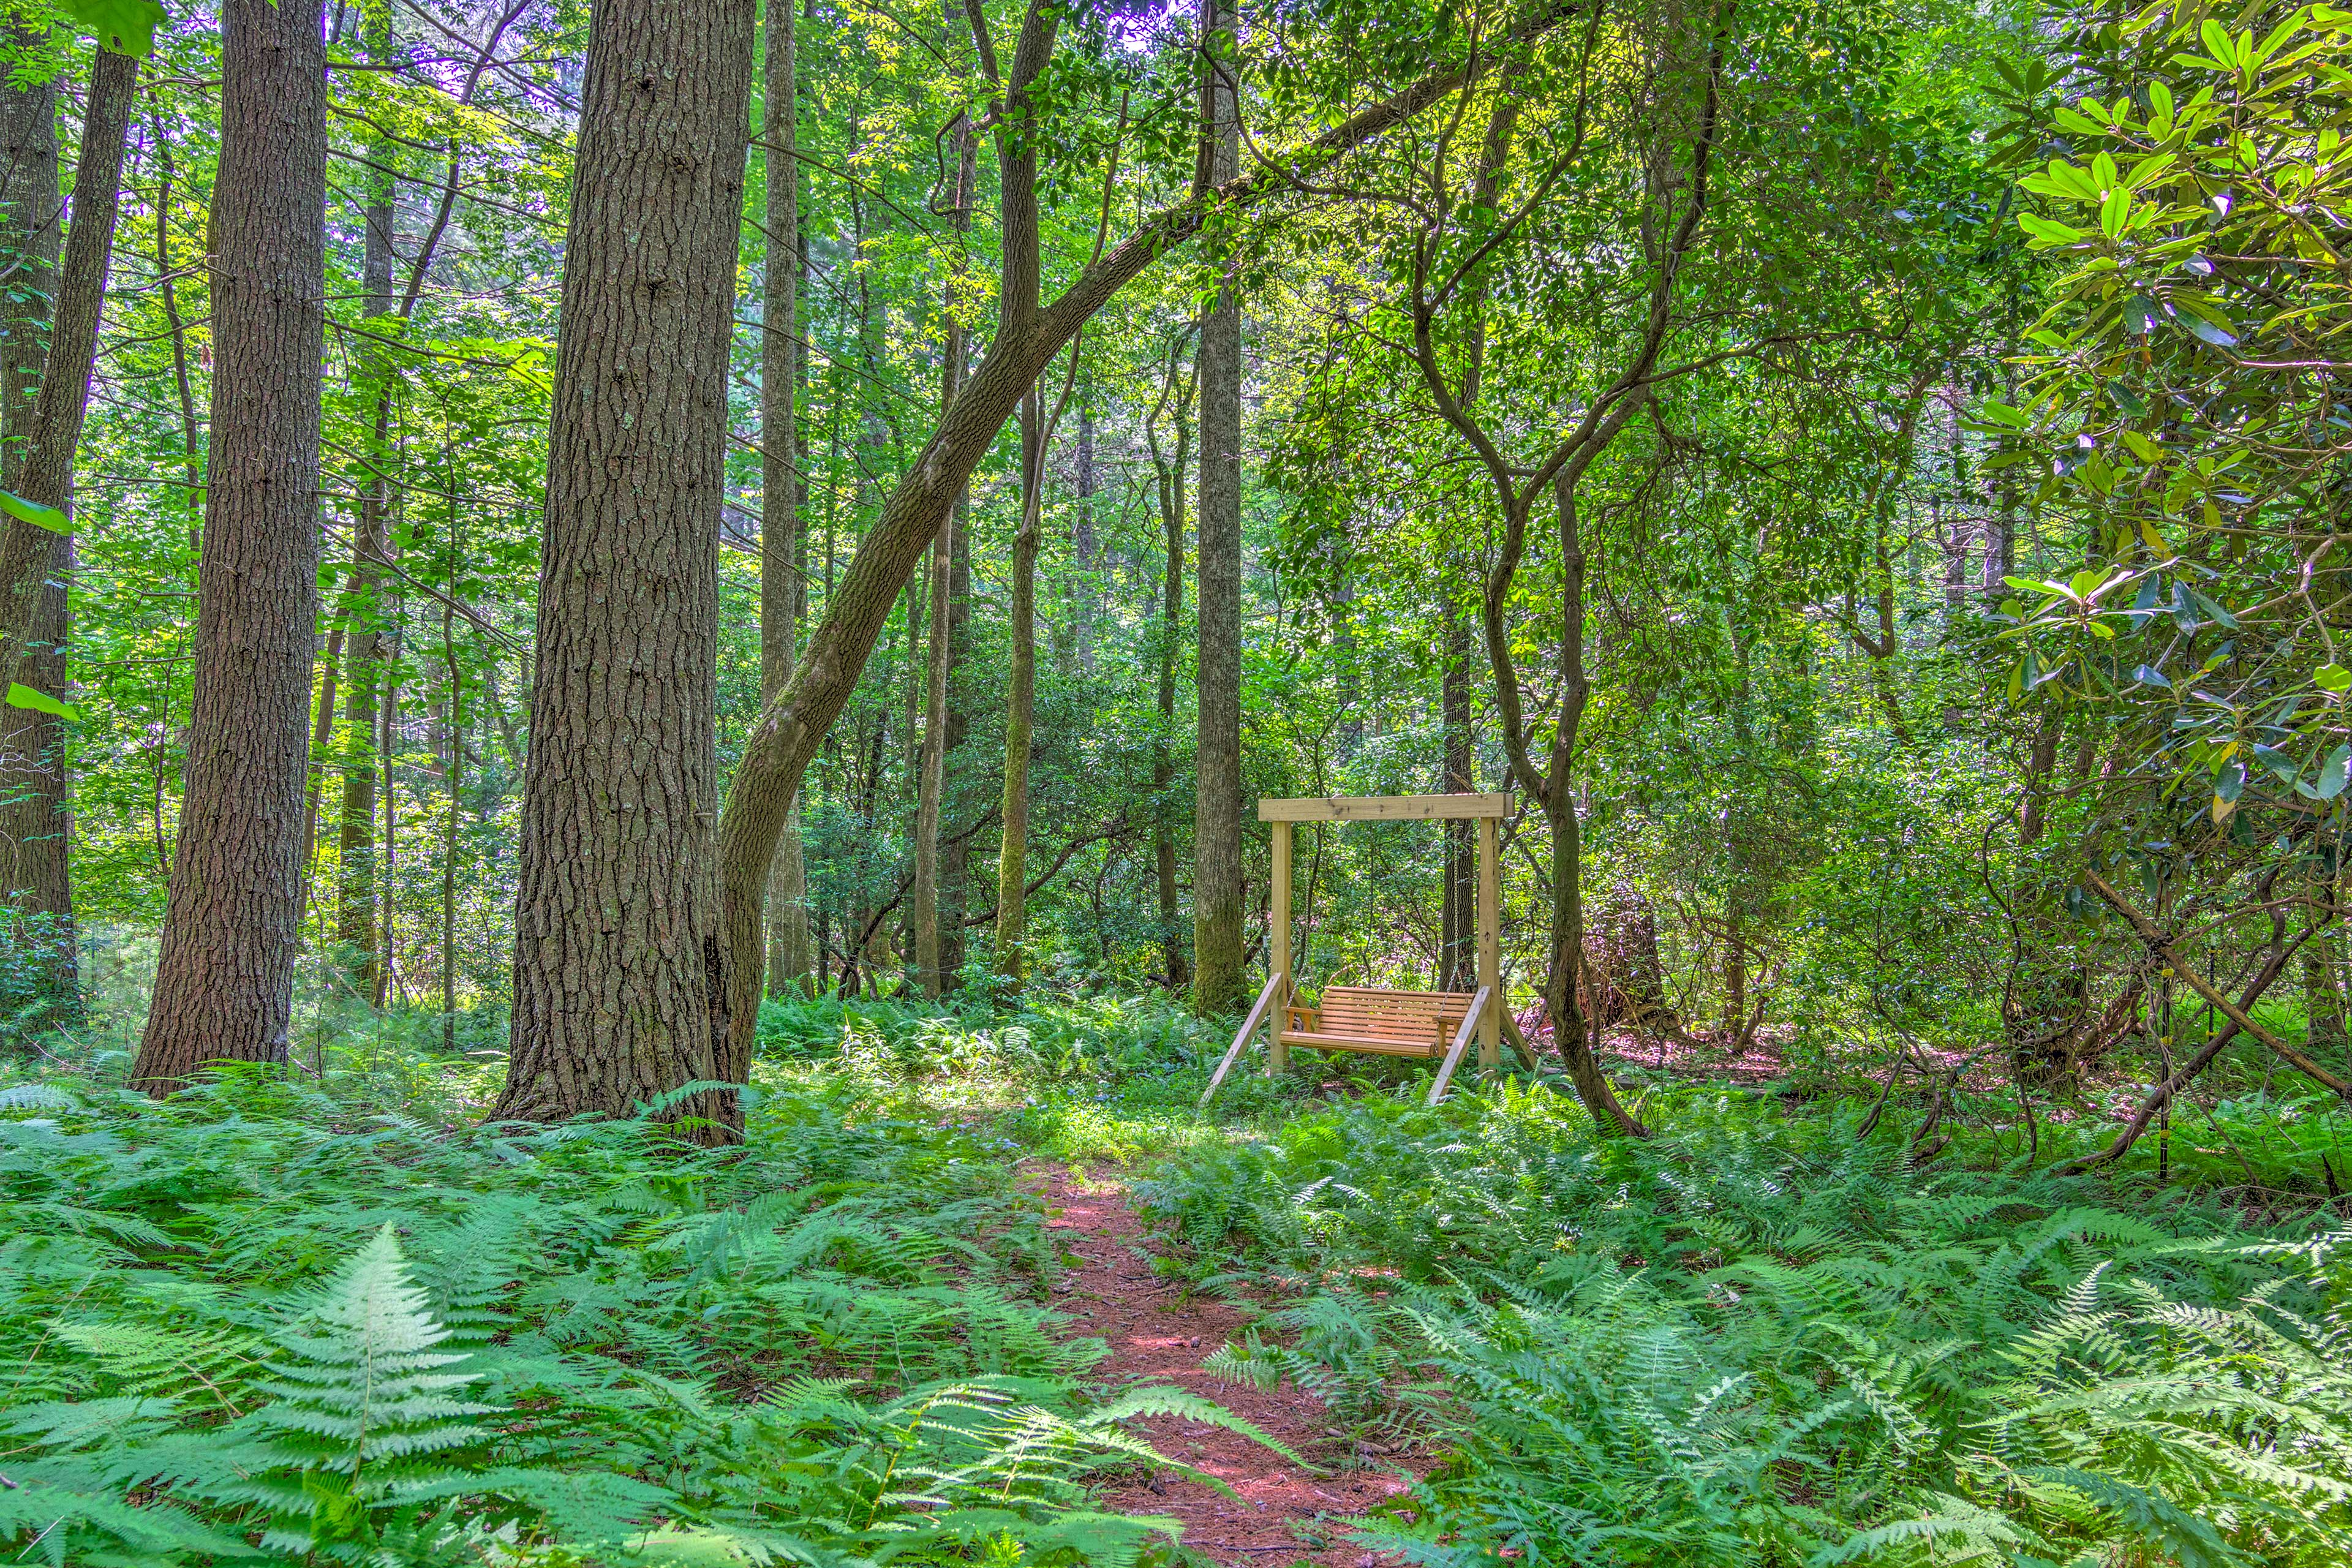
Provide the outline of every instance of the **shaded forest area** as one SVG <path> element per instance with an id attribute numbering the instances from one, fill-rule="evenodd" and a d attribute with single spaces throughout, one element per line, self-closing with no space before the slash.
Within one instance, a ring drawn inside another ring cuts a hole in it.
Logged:
<path id="1" fill-rule="evenodd" d="M 2352 1558 L 2352 1062 L 2342 856 L 2351 773 L 2352 12 L 2335 7 L 1673 0 L 0 0 L 0 1538 L 26 1562 L 130 1563 L 1423 1564 L 2336 1565 Z M 1414 993 L 1430 1045 L 1372 1055 L 1288 1042 L 1366 987 Z M 1500 796 L 1492 814 L 1318 800 Z"/>

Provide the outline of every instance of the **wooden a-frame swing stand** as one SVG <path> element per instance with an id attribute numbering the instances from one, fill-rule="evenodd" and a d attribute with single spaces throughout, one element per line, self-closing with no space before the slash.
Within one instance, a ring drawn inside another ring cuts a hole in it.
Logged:
<path id="1" fill-rule="evenodd" d="M 1272 833 L 1271 947 L 1267 982 L 1200 1100 L 1206 1107 L 1261 1026 L 1268 1026 L 1267 1069 L 1270 1076 L 1285 1073 L 1291 1047 L 1396 1056 L 1444 1058 L 1426 1100 L 1433 1106 L 1443 1097 L 1473 1037 L 1477 1038 L 1481 1069 L 1498 1070 L 1505 1016 L 1500 980 L 1498 840 L 1500 821 L 1510 810 L 1507 794 L 1262 799 L 1257 813 Z M 1294 825 L 1300 822 L 1436 821 L 1475 820 L 1478 854 L 1476 908 L 1477 989 L 1471 993 L 1328 986 L 1318 1007 L 1292 1006 L 1291 909 Z"/>

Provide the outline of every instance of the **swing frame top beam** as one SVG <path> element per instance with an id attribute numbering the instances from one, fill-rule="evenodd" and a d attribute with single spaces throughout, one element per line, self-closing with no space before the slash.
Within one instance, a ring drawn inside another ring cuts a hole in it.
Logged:
<path id="1" fill-rule="evenodd" d="M 1510 815 L 1511 800 L 1507 794 L 1458 794 L 1361 797 L 1265 798 L 1258 802 L 1258 820 L 1263 823 L 1455 820 L 1506 817 Z"/>

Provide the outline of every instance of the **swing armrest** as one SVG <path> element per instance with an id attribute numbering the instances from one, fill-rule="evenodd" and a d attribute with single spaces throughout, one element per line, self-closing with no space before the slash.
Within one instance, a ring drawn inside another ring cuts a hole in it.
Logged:
<path id="1" fill-rule="evenodd" d="M 1317 1033 L 1320 1027 L 1320 1011 L 1316 1006 L 1286 1005 L 1285 1009 L 1284 1033 Z"/>

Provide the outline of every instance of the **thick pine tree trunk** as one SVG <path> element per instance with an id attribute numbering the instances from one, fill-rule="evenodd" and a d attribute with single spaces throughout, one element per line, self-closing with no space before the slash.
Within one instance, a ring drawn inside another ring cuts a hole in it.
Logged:
<path id="1" fill-rule="evenodd" d="M 206 510 L 183 810 L 151 1011 L 131 1081 L 157 1094 L 171 1092 L 205 1060 L 284 1061 L 299 928 L 304 783 L 317 612 L 317 521 L 323 331 L 326 67 L 320 0 L 223 0 L 221 149 L 212 214 L 213 398 Z"/>
<path id="2" fill-rule="evenodd" d="M 526 764 L 509 1074 L 496 1116 L 551 1120 L 590 1111 L 618 1115 L 687 1081 L 715 1077 L 714 1040 L 725 1032 L 718 889 L 710 850 L 716 803 L 716 562 L 724 480 L 728 376 L 753 40 L 753 0 L 600 0 L 592 21 L 564 270 L 541 583 L 530 746 Z M 773 860 L 772 838 L 760 859 L 761 881 Z"/>
<path id="3" fill-rule="evenodd" d="M 1197 678 L 1198 696 L 1193 895 L 1194 936 L 1192 1005 L 1203 1016 L 1237 1011 L 1249 1002 L 1243 969 L 1244 926 L 1240 750 L 1241 580 L 1241 414 L 1242 324 L 1237 296 L 1228 282 L 1202 320 L 1199 353 L 1201 470 L 1198 504 Z M 1238 118 L 1228 80 L 1212 70 L 1203 80 L 1202 134 L 1209 184 L 1223 184 L 1239 170 Z M 1234 9 L 1218 0 L 1202 0 L 1203 32 L 1231 34 L 1237 24 Z"/>
<path id="4" fill-rule="evenodd" d="M 790 681 L 806 601 L 803 560 L 796 405 L 803 361 L 799 349 L 798 286 L 803 257 L 798 196 L 795 20 L 791 0 L 770 0 L 766 9 L 762 142 L 766 143 L 768 258 L 765 265 L 761 375 L 761 492 L 763 500 L 761 617 L 763 703 L 773 700 Z M 771 866 L 766 917 L 770 937 L 768 988 L 771 994 L 803 994 L 813 967 L 806 898 L 806 878 L 796 805 Z"/>

